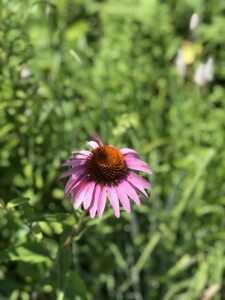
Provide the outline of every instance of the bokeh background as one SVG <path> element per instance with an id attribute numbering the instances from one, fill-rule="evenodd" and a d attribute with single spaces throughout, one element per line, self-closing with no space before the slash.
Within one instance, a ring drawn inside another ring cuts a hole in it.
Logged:
<path id="1" fill-rule="evenodd" d="M 0 300 L 64 300 L 101 300 L 105 299 L 166 300 L 225 300 L 225 292 L 223 283 L 225 266 L 224 248 L 225 234 L 225 93 L 224 89 L 225 79 L 225 2 L 221 0 L 169 0 L 165 1 L 155 0 L 1 0 L 0 5 L 0 250 Z M 153 187 L 148 200 L 144 200 L 141 207 L 132 206 L 131 216 L 123 212 L 121 219 L 116 219 L 108 205 L 102 220 L 85 218 L 81 232 L 75 239 L 71 248 L 61 249 L 60 245 L 76 223 L 81 211 L 74 212 L 70 200 L 64 198 L 63 189 L 66 181 L 59 181 L 60 165 L 74 150 L 86 148 L 85 142 L 93 132 L 98 132 L 104 142 L 121 147 L 134 147 L 155 172 L 150 179 Z M 196 73 L 200 65 L 210 58 L 214 65 L 206 71 L 211 74 Z M 200 17 L 194 28 L 190 29 L 190 20 L 194 13 Z M 211 78 L 205 83 L 203 76 Z"/>

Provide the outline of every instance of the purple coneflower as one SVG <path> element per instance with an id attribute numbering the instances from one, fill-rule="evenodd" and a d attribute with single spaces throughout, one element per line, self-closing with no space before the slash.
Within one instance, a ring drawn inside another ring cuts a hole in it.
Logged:
<path id="1" fill-rule="evenodd" d="M 60 178 L 71 176 L 65 187 L 65 195 L 67 196 L 72 193 L 75 210 L 83 203 L 84 210 L 89 210 L 90 218 L 94 218 L 97 211 L 98 217 L 102 217 L 105 207 L 107 197 L 113 209 L 116 217 L 120 218 L 120 202 L 127 213 L 131 212 L 130 202 L 129 198 L 133 200 L 138 206 L 141 204 L 139 194 L 147 195 L 145 189 L 149 189 L 151 186 L 148 181 L 130 170 L 141 171 L 152 175 L 152 172 L 144 161 L 140 160 L 137 152 L 132 149 L 127 148 L 119 149 L 111 145 L 103 145 L 101 142 L 89 141 L 88 145 L 92 148 L 91 151 L 82 150 L 74 153 L 72 157 L 66 162 L 62 164 L 63 167 L 70 166 L 71 168 L 61 174 Z"/>

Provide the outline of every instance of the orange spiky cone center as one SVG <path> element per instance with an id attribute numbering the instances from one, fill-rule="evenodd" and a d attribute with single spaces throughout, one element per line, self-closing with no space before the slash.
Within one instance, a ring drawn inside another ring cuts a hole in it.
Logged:
<path id="1" fill-rule="evenodd" d="M 97 182 L 107 184 L 111 184 L 115 183 L 121 179 L 126 172 L 126 165 L 123 154 L 117 149 L 111 146 L 104 145 L 99 147 L 92 151 L 91 157 L 87 160 L 86 165 L 87 163 L 88 173 L 89 177 Z"/>

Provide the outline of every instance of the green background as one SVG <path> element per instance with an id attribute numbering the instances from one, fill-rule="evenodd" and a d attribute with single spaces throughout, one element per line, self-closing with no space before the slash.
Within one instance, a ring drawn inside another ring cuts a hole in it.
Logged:
<path id="1" fill-rule="evenodd" d="M 225 266 L 224 250 L 225 230 L 225 154 L 224 150 L 225 130 L 225 47 L 225 2 L 221 0 L 166 0 L 57 0 L 47 1 L 19 0 L 0 0 L 0 7 L 0 244 L 0 299 L 5 300 L 56 300 L 102 300 L 106 299 L 163 300 L 225 300 L 223 281 Z M 81 211 L 74 212 L 70 200 L 64 198 L 63 192 L 65 181 L 59 181 L 60 166 L 74 150 L 88 149 L 85 143 L 93 132 L 98 132 L 104 142 L 119 147 L 133 147 L 154 171 L 154 175 L 149 178 L 153 187 L 149 198 L 139 208 L 132 204 L 132 212 L 129 216 L 123 211 L 120 219 L 116 219 L 108 204 L 102 220 L 85 218 L 81 232 L 74 240 L 72 247 L 61 247 L 65 238 L 76 223 Z M 193 53 L 195 44 L 201 49 L 200 53 L 193 56 L 185 78 L 179 77 L 174 64 L 176 53 L 185 41 L 190 41 Z M 201 62 L 205 62 L 211 55 L 215 61 L 215 77 L 213 82 L 200 89 L 193 81 L 194 72 Z M 189 19 L 195 11 L 201 16 L 201 23 L 194 34 L 189 32 Z"/>

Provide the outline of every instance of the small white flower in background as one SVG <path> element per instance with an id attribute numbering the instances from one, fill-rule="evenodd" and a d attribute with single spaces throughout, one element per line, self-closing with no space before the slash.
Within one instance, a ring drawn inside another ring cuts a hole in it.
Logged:
<path id="1" fill-rule="evenodd" d="M 194 13 L 191 17 L 189 25 L 189 29 L 192 31 L 196 30 L 196 29 L 198 26 L 200 22 L 200 16 L 196 13 Z"/>
<path id="2" fill-rule="evenodd" d="M 24 115 L 28 117 L 32 115 L 32 110 L 29 108 L 28 108 L 24 111 Z"/>
<path id="3" fill-rule="evenodd" d="M 194 81 L 196 84 L 197 85 L 201 87 L 205 85 L 206 82 L 204 76 L 204 66 L 206 66 L 202 63 L 197 69 L 194 75 Z"/>
<path id="4" fill-rule="evenodd" d="M 186 72 L 186 66 L 183 55 L 182 50 L 183 49 L 179 49 L 177 55 L 175 59 L 175 63 L 178 74 L 182 76 L 183 77 L 185 76 Z"/>
<path id="5" fill-rule="evenodd" d="M 195 73 L 194 78 L 194 82 L 200 87 L 204 86 L 205 85 L 209 82 L 213 81 L 214 77 L 214 61 L 212 57 L 209 57 L 205 64 L 202 63 L 198 68 Z"/>
<path id="6" fill-rule="evenodd" d="M 24 66 L 21 71 L 20 74 L 21 78 L 28 78 L 31 74 L 31 73 L 30 69 L 26 66 Z"/>
<path id="7" fill-rule="evenodd" d="M 213 80 L 214 78 L 214 61 L 212 57 L 210 57 L 205 64 L 204 72 L 205 80 L 209 82 Z"/>

